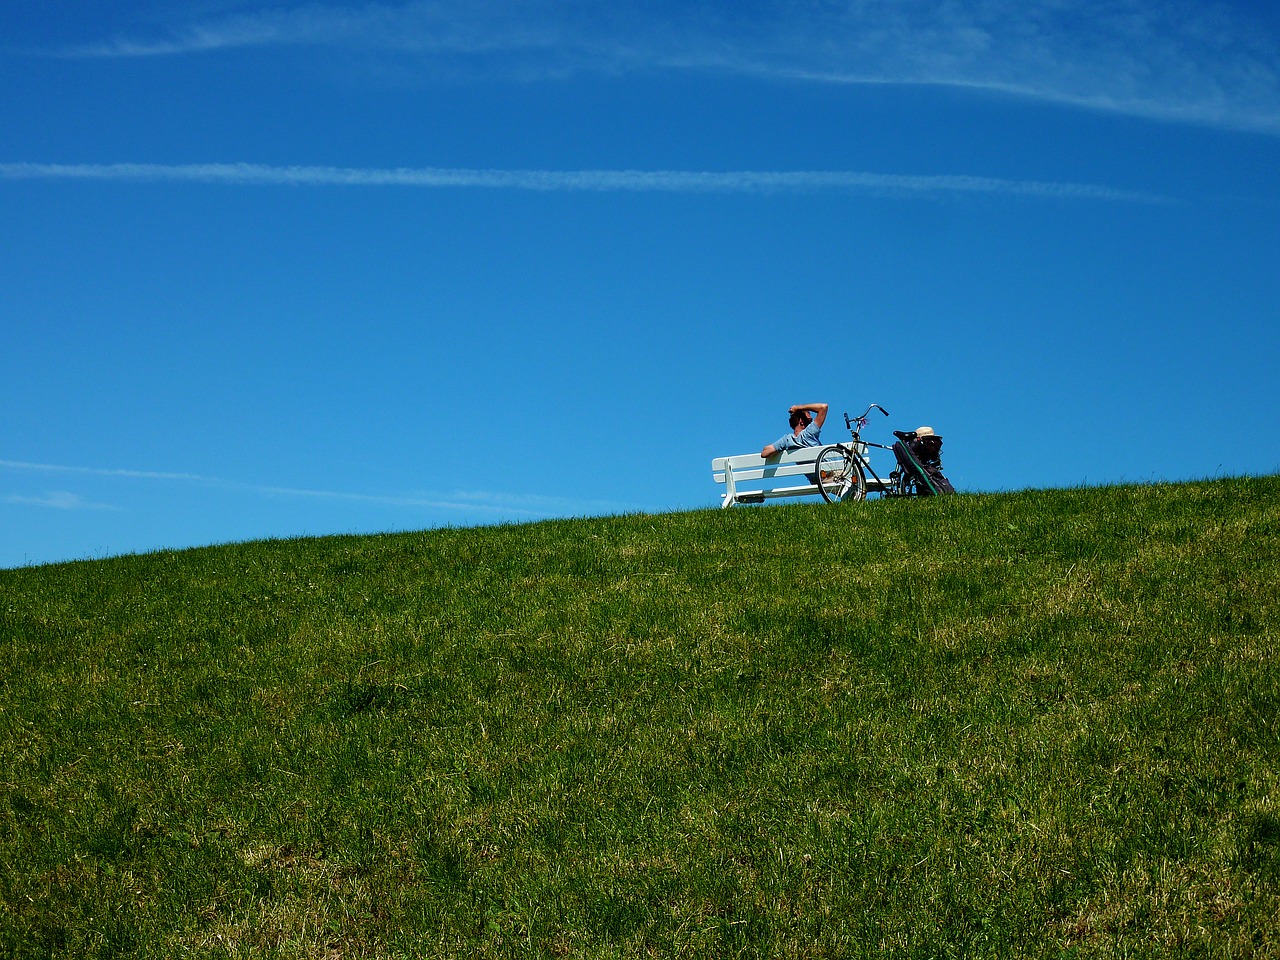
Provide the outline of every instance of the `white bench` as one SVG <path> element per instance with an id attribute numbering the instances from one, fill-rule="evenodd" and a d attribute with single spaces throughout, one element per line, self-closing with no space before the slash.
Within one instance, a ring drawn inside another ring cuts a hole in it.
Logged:
<path id="1" fill-rule="evenodd" d="M 801 496 L 820 496 L 819 487 L 808 479 L 815 471 L 814 463 L 821 452 L 832 444 L 799 448 L 764 459 L 758 453 L 716 458 L 712 460 L 712 474 L 715 482 L 725 484 L 725 491 L 722 497 L 722 507 L 726 508 L 738 504 L 761 503 L 768 499 Z M 880 490 L 874 477 L 867 476 L 867 492 Z M 797 484 L 793 481 L 798 476 L 805 482 Z M 847 442 L 836 446 L 849 447 Z"/>

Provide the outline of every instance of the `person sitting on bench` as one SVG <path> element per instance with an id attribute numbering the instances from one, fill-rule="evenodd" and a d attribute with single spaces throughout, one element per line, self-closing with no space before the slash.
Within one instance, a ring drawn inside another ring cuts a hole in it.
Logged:
<path id="1" fill-rule="evenodd" d="M 765 446 L 761 452 L 761 457 L 765 458 L 796 448 L 821 445 L 820 432 L 828 411 L 828 404 L 823 403 L 793 405 L 789 409 L 789 423 L 792 429 L 790 433 L 784 435 L 774 442 Z"/>

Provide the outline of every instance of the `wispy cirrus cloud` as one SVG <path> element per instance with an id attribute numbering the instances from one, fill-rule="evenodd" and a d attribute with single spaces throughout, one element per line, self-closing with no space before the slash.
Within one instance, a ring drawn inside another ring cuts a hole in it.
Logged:
<path id="1" fill-rule="evenodd" d="M 314 488 L 303 488 L 242 482 L 190 473 L 64 465 L 0 459 L 0 470 L 144 481 L 159 481 L 201 485 L 255 496 L 350 502 L 387 507 L 538 519 L 577 513 L 607 513 L 633 511 L 635 506 L 605 501 L 486 491 L 456 491 L 440 494 L 413 493 L 381 494 Z M 70 510 L 83 509 L 121 509 L 108 504 L 93 502 L 76 493 L 58 491 L 37 495 L 0 494 L 0 503 Z"/>
<path id="2" fill-rule="evenodd" d="M 64 466 L 13 460 L 0 459 L 0 469 L 89 475 L 90 476 L 161 480 L 180 480 L 197 481 L 206 479 L 194 474 L 184 473 L 148 471 L 127 469 L 95 468 L 76 466 Z"/>
<path id="3" fill-rule="evenodd" d="M 1217 0 L 1096 0 L 1088 4 L 1033 0 L 774 0 L 746 5 L 707 1 L 681 5 L 656 2 L 620 5 L 598 0 L 547 4 L 469 0 L 420 0 L 408 3 L 278 5 L 177 24 L 149 35 L 134 34 L 65 49 L 64 55 L 107 57 L 168 56 L 248 47 L 303 46 L 410 55 L 425 68 L 530 78 L 579 71 L 708 70 L 822 83 L 940 85 L 1019 96 L 1132 115 L 1280 133 L 1280 38 L 1246 5 Z"/>
<path id="4" fill-rule="evenodd" d="M 778 38 L 746 54 L 740 66 L 768 75 L 839 84 L 895 83 L 946 86 L 1043 100 L 1106 112 L 1280 133 L 1280 40 L 1243 4 L 1181 0 L 1098 0 L 1084 4 L 1045 0 L 987 0 L 983 2 L 850 0 L 833 8 L 839 12 L 778 24 Z"/>
<path id="5" fill-rule="evenodd" d="M 478 0 L 420 0 L 401 4 L 373 3 L 337 4 L 309 3 L 273 6 L 192 20 L 175 20 L 171 13 L 169 25 L 155 28 L 149 33 L 117 34 L 109 39 L 61 48 L 60 55 L 70 57 L 156 57 L 265 46 L 338 47 L 346 49 L 463 56 L 524 51 L 560 52 L 577 47 L 601 46 L 580 14 L 593 5 L 580 3 L 557 7 Z M 580 50 L 577 59 L 584 66 L 589 58 Z M 602 51 L 596 57 L 608 59 L 612 54 Z"/>
<path id="6" fill-rule="evenodd" d="M 1143 202 L 1161 202 L 1164 198 L 1150 194 L 1090 184 L 1003 179 L 962 175 L 921 175 L 847 171 L 764 171 L 580 170 L 576 171 L 425 168 L 345 168 L 321 166 L 271 166 L 245 163 L 172 165 L 126 163 L 110 164 L 66 164 L 0 163 L 0 179 L 25 179 L 178 182 L 241 185 L 269 185 L 432 188 L 479 188 L 555 192 L 744 193 L 833 191 L 927 195 L 960 194 L 1003 194 L 1045 198 Z"/>
<path id="7" fill-rule="evenodd" d="M 33 506 L 68 511 L 93 510 L 120 510 L 118 506 L 88 500 L 78 494 L 65 491 L 52 491 L 39 495 L 23 495 L 11 494 L 0 496 L 0 502 L 24 506 Z"/>

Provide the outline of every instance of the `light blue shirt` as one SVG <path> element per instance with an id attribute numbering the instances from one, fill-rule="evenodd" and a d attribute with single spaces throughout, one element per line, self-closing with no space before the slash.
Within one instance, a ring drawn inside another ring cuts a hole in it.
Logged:
<path id="1" fill-rule="evenodd" d="M 772 444 L 778 452 L 785 452 L 792 449 L 821 445 L 820 434 L 820 428 L 814 420 L 797 435 L 789 432 L 777 440 Z"/>

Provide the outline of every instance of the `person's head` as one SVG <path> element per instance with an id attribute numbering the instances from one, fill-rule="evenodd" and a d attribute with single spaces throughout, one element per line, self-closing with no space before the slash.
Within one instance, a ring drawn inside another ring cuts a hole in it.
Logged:
<path id="1" fill-rule="evenodd" d="M 804 410 L 800 410 L 790 414 L 789 419 L 790 426 L 794 430 L 797 426 L 806 427 L 811 422 L 812 418 L 809 412 Z"/>

